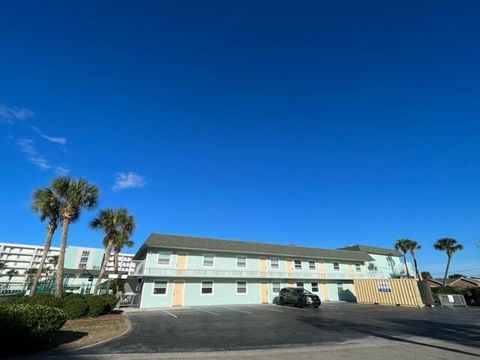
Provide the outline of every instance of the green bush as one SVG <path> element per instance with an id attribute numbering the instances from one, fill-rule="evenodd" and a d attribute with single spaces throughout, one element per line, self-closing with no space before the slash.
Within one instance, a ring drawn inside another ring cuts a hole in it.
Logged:
<path id="1" fill-rule="evenodd" d="M 67 295 L 63 300 L 62 310 L 64 311 L 68 319 L 74 319 L 79 318 L 84 316 L 88 313 L 89 309 L 89 305 L 83 296 L 75 294 Z"/>
<path id="2" fill-rule="evenodd" d="M 58 308 L 62 308 L 63 304 L 62 298 L 58 298 L 53 295 L 47 294 L 39 294 L 32 297 L 28 297 L 26 301 L 27 304 L 31 304 L 44 305 L 53 307 Z"/>
<path id="3" fill-rule="evenodd" d="M 103 299 L 107 304 L 108 305 L 106 309 L 105 308 L 105 313 L 109 313 L 113 311 L 118 302 L 118 299 L 113 295 L 109 294 L 106 294 L 98 296 Z"/>
<path id="4" fill-rule="evenodd" d="M 5 352 L 20 351 L 27 351 L 40 346 L 48 342 L 52 334 L 60 329 L 64 324 L 66 320 L 66 316 L 62 310 L 50 306 L 34 304 L 2 304 L 0 307 L 0 337 L 6 346 L 1 349 Z M 17 347 L 20 342 L 22 347 Z"/>
<path id="5" fill-rule="evenodd" d="M 108 312 L 109 305 L 107 301 L 103 298 L 101 296 L 87 295 L 86 294 L 85 299 L 89 307 L 87 314 L 88 317 L 96 317 L 104 314 Z"/>
<path id="6" fill-rule="evenodd" d="M 456 294 L 457 292 L 455 288 L 451 286 L 445 285 L 446 286 L 441 286 L 433 288 L 432 287 L 432 291 L 433 293 L 442 294 Z"/>

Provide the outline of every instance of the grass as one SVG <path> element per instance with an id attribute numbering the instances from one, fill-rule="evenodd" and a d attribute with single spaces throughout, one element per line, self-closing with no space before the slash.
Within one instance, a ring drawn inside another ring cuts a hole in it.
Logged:
<path id="1" fill-rule="evenodd" d="M 130 324 L 127 318 L 122 314 L 112 314 L 103 316 L 92 318 L 69 320 L 58 333 L 53 336 L 51 345 L 54 350 L 71 350 L 86 346 L 95 344 L 109 340 L 125 333 L 129 330 Z"/>

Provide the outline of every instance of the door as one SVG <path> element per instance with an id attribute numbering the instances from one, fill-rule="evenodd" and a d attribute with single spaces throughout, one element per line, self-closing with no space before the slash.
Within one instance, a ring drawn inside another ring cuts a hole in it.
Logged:
<path id="1" fill-rule="evenodd" d="M 186 266 L 187 254 L 185 253 L 178 253 L 177 256 L 177 271 L 179 276 L 183 276 L 185 272 Z"/>
<path id="2" fill-rule="evenodd" d="M 261 282 L 260 287 L 260 293 L 261 303 L 264 304 L 268 303 L 269 296 L 268 291 L 268 283 L 266 282 Z"/>
<path id="3" fill-rule="evenodd" d="M 183 306 L 184 292 L 184 281 L 175 281 L 174 284 L 173 298 L 172 302 L 172 306 Z"/>

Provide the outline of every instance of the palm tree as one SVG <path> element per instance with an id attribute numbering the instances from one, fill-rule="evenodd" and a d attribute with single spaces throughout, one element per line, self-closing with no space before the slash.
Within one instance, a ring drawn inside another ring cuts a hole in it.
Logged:
<path id="1" fill-rule="evenodd" d="M 400 251 L 403 255 L 404 263 L 407 276 L 407 278 L 410 278 L 410 276 L 408 267 L 407 262 L 407 254 L 409 250 L 409 245 L 410 239 L 397 239 L 394 246 L 396 250 Z"/>
<path id="2" fill-rule="evenodd" d="M 116 243 L 129 238 L 135 229 L 135 221 L 133 216 L 124 208 L 114 209 L 108 208 L 101 210 L 96 218 L 92 219 L 90 224 L 93 229 L 102 229 L 104 234 L 103 243 L 105 247 L 105 252 L 100 271 L 94 290 L 94 294 L 97 294 L 102 279 L 105 273 L 106 269 L 113 247 Z"/>
<path id="3" fill-rule="evenodd" d="M 65 253 L 67 244 L 67 236 L 70 223 L 78 220 L 82 209 L 92 209 L 97 206 L 98 198 L 98 189 L 96 185 L 88 183 L 85 178 L 74 179 L 66 176 L 62 176 L 54 179 L 51 184 L 51 188 L 58 200 L 60 205 L 60 216 L 62 223 L 62 229 L 60 249 L 58 261 L 58 265 L 56 271 L 56 280 L 55 297 L 62 297 L 63 287 L 63 281 Z"/>
<path id="4" fill-rule="evenodd" d="M 418 280 L 423 280 L 422 276 L 418 269 L 418 266 L 416 256 L 416 250 L 420 250 L 421 249 L 421 245 L 419 244 L 414 240 L 411 240 L 407 241 L 407 246 L 414 261 L 414 264 L 415 270 Z"/>
<path id="5" fill-rule="evenodd" d="M 50 249 L 52 239 L 60 219 L 60 203 L 51 189 L 47 188 L 42 188 L 35 191 L 33 195 L 32 206 L 32 210 L 38 213 L 42 222 L 48 219 L 46 227 L 46 236 L 44 244 L 43 251 L 39 266 L 33 279 L 33 280 L 30 292 L 30 296 L 34 295 L 43 270 L 48 253 Z"/>
<path id="6" fill-rule="evenodd" d="M 422 278 L 425 279 L 431 279 L 433 278 L 430 272 L 426 271 L 422 271 L 421 274 Z"/>
<path id="7" fill-rule="evenodd" d="M 447 254 L 448 259 L 447 262 L 446 268 L 443 280 L 443 285 L 445 285 L 451 260 L 451 258 L 455 252 L 463 249 L 463 245 L 459 243 L 455 239 L 446 237 L 448 238 L 442 238 L 438 240 L 437 241 L 434 245 L 434 248 L 441 251 L 445 251 Z"/>

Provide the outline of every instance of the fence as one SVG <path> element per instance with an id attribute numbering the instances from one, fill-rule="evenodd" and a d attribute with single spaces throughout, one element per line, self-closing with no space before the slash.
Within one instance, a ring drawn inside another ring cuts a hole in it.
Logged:
<path id="1" fill-rule="evenodd" d="M 406 306 L 424 307 L 416 280 L 412 279 L 355 279 L 354 282 L 355 295 L 358 303 L 365 304 L 378 304 Z"/>
<path id="2" fill-rule="evenodd" d="M 441 307 L 447 306 L 448 307 L 467 307 L 467 304 L 463 295 L 459 294 L 454 294 L 450 295 L 446 294 L 435 294 L 434 296 L 435 300 L 439 303 Z"/>

